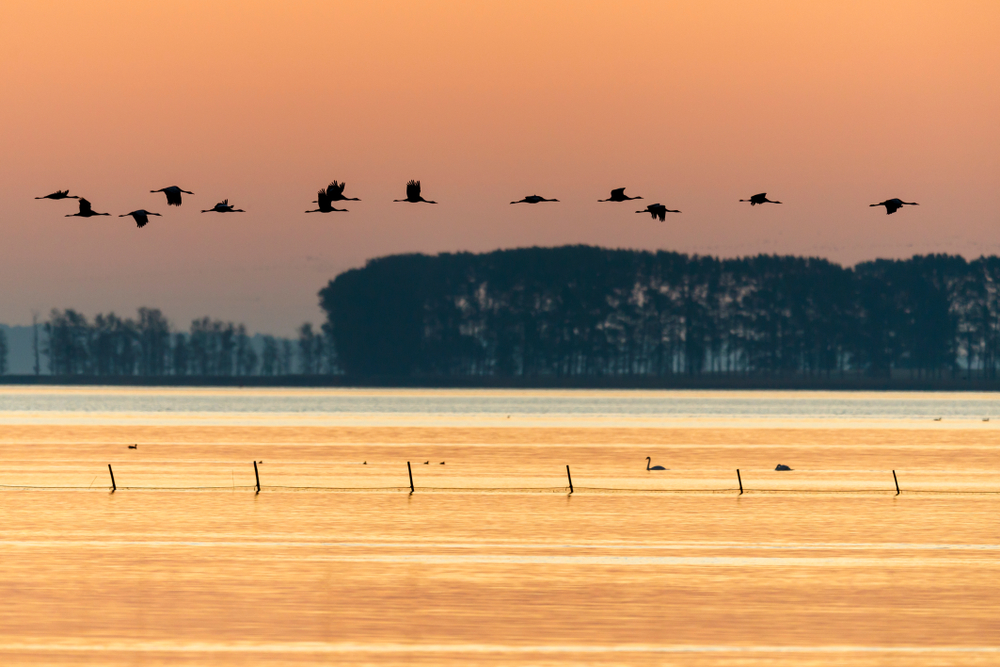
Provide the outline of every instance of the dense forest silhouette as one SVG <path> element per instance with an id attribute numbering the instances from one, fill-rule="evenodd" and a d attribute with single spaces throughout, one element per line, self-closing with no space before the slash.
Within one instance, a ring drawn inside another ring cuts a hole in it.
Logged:
<path id="1" fill-rule="evenodd" d="M 338 364 L 348 376 L 559 377 L 650 377 L 722 375 L 829 377 L 839 374 L 891 377 L 995 379 L 998 361 L 1000 257 L 984 257 L 970 262 L 958 256 L 931 255 L 902 260 L 877 260 L 846 268 L 825 259 L 766 255 L 733 259 L 576 246 L 496 251 L 484 254 L 397 255 L 371 260 L 362 268 L 344 272 L 320 291 L 320 303 L 329 316 L 326 329 L 338 353 Z"/>
<path id="2" fill-rule="evenodd" d="M 973 261 L 950 255 L 917 256 L 904 260 L 878 260 L 847 268 L 824 259 L 766 255 L 728 259 L 680 254 L 567 246 L 497 251 L 483 254 L 397 255 L 370 260 L 365 267 L 341 273 L 318 293 L 328 321 L 317 330 L 309 323 L 299 326 L 297 340 L 249 335 L 244 325 L 206 318 L 194 320 L 187 331 L 175 331 L 159 309 L 140 308 L 135 319 L 100 313 L 91 320 L 71 309 L 53 310 L 36 331 L 36 366 L 60 377 L 151 378 L 171 376 L 174 382 L 198 382 L 200 378 L 275 378 L 309 375 L 321 383 L 347 384 L 373 378 L 394 378 L 405 383 L 454 379 L 467 384 L 498 382 L 585 385 L 589 382 L 696 379 L 701 378 L 796 378 L 819 385 L 833 377 L 996 381 L 1000 340 L 1000 257 L 983 257 Z M 6 367 L 7 341 L 0 336 L 0 374 Z"/>

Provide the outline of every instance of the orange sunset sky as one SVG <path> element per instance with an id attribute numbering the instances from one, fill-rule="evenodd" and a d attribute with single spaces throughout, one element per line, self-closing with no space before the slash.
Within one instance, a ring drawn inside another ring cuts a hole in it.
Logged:
<path id="1" fill-rule="evenodd" d="M 404 252 L 477 251 L 533 245 L 586 244 L 731 256 L 762 253 L 819 255 L 844 263 L 933 252 L 958 253 L 970 258 L 1000 251 L 1000 2 L 925 1 L 443 2 L 209 2 L 3 1 L 0 5 L 0 323 L 23 324 L 55 307 L 130 315 L 141 305 L 160 307 L 180 329 L 202 314 L 248 324 L 250 330 L 289 336 L 302 321 L 320 322 L 316 293 L 330 278 L 375 256 Z M 65 187 L 115 216 L 141 207 L 164 214 L 140 231 L 129 218 L 65 218 L 76 202 L 32 199 Z M 347 181 L 350 214 L 305 214 L 317 189 L 334 179 Z M 437 206 L 392 203 L 414 177 Z M 179 210 L 148 190 L 175 184 L 195 192 Z M 661 223 L 633 211 L 657 200 L 684 212 Z M 867 205 L 892 196 L 921 203 L 890 216 Z M 737 200 L 763 190 L 786 204 L 751 208 Z M 241 215 L 200 214 L 224 197 L 249 212 Z M 597 204 L 620 185 L 645 201 Z M 510 206 L 508 202 L 536 192 L 562 203 Z"/>

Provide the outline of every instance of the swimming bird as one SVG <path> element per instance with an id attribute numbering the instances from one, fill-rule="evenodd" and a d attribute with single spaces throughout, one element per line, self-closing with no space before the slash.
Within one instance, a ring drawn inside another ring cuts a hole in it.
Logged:
<path id="1" fill-rule="evenodd" d="M 934 418 L 934 421 L 939 422 L 937 421 L 942 421 L 942 417 L 937 417 L 939 418 Z"/>
<path id="2" fill-rule="evenodd" d="M 232 212 L 246 212 L 241 209 L 234 209 L 233 206 L 228 203 L 228 199 L 227 198 L 210 209 L 200 211 L 203 213 L 208 212 L 217 212 L 221 213 Z"/>
<path id="3" fill-rule="evenodd" d="M 135 221 L 138 228 L 144 227 L 149 221 L 148 216 L 152 215 L 155 216 L 161 216 L 161 214 L 147 211 L 143 209 L 139 209 L 126 214 L 120 215 L 117 217 L 126 217 L 131 216 Z"/>
<path id="4" fill-rule="evenodd" d="M 983 422 L 989 422 L 990 420 L 991 419 L 987 417 L 982 419 Z"/>
<path id="5" fill-rule="evenodd" d="M 653 219 L 657 218 L 661 221 L 665 221 L 666 213 L 679 213 L 682 211 L 668 209 L 663 205 L 659 203 L 655 203 L 647 206 L 645 210 L 636 211 L 636 213 L 649 213 Z"/>
<path id="6" fill-rule="evenodd" d="M 349 198 L 344 196 L 343 193 L 347 183 L 340 183 L 335 180 L 328 185 L 326 189 L 326 195 L 329 197 L 330 201 L 362 201 L 358 198 Z"/>
<path id="7" fill-rule="evenodd" d="M 625 189 L 624 187 L 611 190 L 610 198 L 603 200 L 598 200 L 598 202 L 622 202 L 632 200 L 642 199 L 641 196 L 630 197 L 624 194 Z"/>
<path id="8" fill-rule="evenodd" d="M 521 203 L 525 203 L 534 204 L 542 202 L 558 202 L 558 199 L 547 199 L 541 196 L 535 195 L 530 195 L 532 196 L 527 196 L 521 200 L 509 202 L 512 204 Z"/>
<path id="9" fill-rule="evenodd" d="M 782 464 L 778 464 L 775 469 L 775 471 L 790 471 L 792 470 L 789 466 Z"/>
<path id="10" fill-rule="evenodd" d="M 421 185 L 419 181 L 409 180 L 406 186 L 406 198 L 399 200 L 392 200 L 395 202 L 402 202 L 417 203 L 422 202 L 432 204 L 437 204 L 436 201 L 425 200 L 421 195 Z"/>
<path id="11" fill-rule="evenodd" d="M 646 457 L 647 463 L 646 471 L 667 470 L 662 466 L 658 466 L 660 465 L 650 467 L 651 461 L 651 457 Z"/>
<path id="12" fill-rule="evenodd" d="M 892 214 L 905 205 L 919 205 L 918 203 L 912 202 L 905 202 L 897 198 L 892 198 L 876 204 L 871 204 L 870 207 L 885 206 L 887 214 Z"/>
<path id="13" fill-rule="evenodd" d="M 337 209 L 332 207 L 330 198 L 327 190 L 320 189 L 317 194 L 317 198 L 316 203 L 318 204 L 318 208 L 314 210 L 307 210 L 306 213 L 315 212 L 320 212 L 324 213 L 333 212 L 347 212 L 347 209 Z"/>
<path id="14" fill-rule="evenodd" d="M 166 196 L 168 205 L 176 206 L 180 206 L 182 202 L 182 193 L 193 195 L 194 193 L 182 189 L 177 186 L 171 186 L 157 190 L 151 190 L 150 193 L 163 192 Z"/>
<path id="15" fill-rule="evenodd" d="M 137 449 L 137 444 L 133 444 L 128 446 L 129 449 Z"/>
<path id="16" fill-rule="evenodd" d="M 69 195 L 67 190 L 60 190 L 41 197 L 35 197 L 35 199 L 44 199 L 59 200 L 63 199 L 72 198 L 78 199 L 80 197 Z"/>
<path id="17" fill-rule="evenodd" d="M 84 198 L 79 198 L 78 202 L 79 206 L 79 212 L 75 214 L 68 214 L 64 217 L 82 217 L 103 216 L 110 216 L 110 213 L 102 213 L 94 212 L 90 202 Z"/>
<path id="18" fill-rule="evenodd" d="M 738 201 L 743 202 L 749 202 L 752 206 L 765 203 L 782 204 L 782 202 L 778 201 L 773 201 L 766 198 L 766 193 L 760 193 L 752 196 L 748 199 L 742 199 Z"/>

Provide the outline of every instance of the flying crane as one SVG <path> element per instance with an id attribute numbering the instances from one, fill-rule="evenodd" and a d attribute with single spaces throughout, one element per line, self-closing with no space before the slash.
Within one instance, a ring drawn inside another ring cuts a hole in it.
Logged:
<path id="1" fill-rule="evenodd" d="M 418 203 L 422 202 L 432 204 L 437 204 L 437 202 L 424 199 L 421 195 L 421 186 L 420 181 L 410 180 L 406 186 L 406 198 L 399 200 L 392 200 L 395 202 L 401 202 Z"/>

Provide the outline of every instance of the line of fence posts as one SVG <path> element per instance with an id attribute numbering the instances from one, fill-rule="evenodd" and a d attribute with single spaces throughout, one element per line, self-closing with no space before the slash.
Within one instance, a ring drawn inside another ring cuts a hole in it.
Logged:
<path id="1" fill-rule="evenodd" d="M 254 459 L 253 464 L 255 476 L 255 495 L 260 493 L 261 489 L 257 461 Z M 407 467 L 409 479 L 410 492 L 411 496 L 415 492 L 415 488 L 413 480 L 411 462 L 407 460 Z M 569 494 L 574 494 L 574 488 L 571 475 L 570 467 L 567 463 L 566 468 L 569 492 Z M 737 478 L 739 487 L 739 495 L 744 495 L 744 488 L 742 482 L 740 470 L 736 469 Z M 897 497 L 901 493 L 896 472 L 893 468 L 892 473 Z M 109 473 L 111 478 L 113 494 L 117 488 L 111 464 L 108 464 Z"/>

